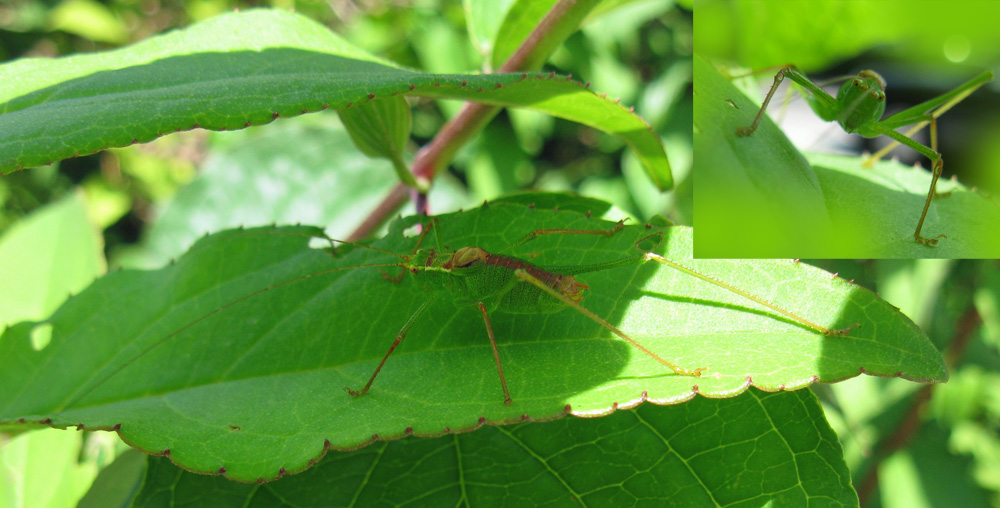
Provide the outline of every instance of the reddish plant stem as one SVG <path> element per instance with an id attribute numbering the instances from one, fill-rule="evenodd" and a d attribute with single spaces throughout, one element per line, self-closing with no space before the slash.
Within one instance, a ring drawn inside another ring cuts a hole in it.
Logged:
<path id="1" fill-rule="evenodd" d="M 911 405 L 891 435 L 880 443 L 868 471 L 857 489 L 860 505 L 864 506 L 873 494 L 877 491 L 879 483 L 878 469 L 881 462 L 897 451 L 907 446 L 922 427 L 922 416 L 931 398 L 935 385 L 929 384 L 924 386 L 914 395 Z M 951 372 L 959 364 L 973 333 L 983 321 L 975 307 L 971 305 L 958 320 L 956 332 L 944 355 L 947 366 Z"/>
<path id="2" fill-rule="evenodd" d="M 450 162 L 457 150 L 477 133 L 500 111 L 499 107 L 467 102 L 458 113 L 448 121 L 432 140 L 418 151 L 410 169 L 418 179 L 424 178 L 431 182 L 436 174 Z M 500 68 L 497 72 L 510 72 L 518 70 L 538 49 L 552 29 L 577 4 L 578 0 L 559 0 L 514 53 Z M 383 200 L 348 237 L 348 241 L 357 241 L 370 235 L 393 214 L 397 212 L 408 199 L 417 197 L 416 192 L 399 182 L 384 198 Z M 426 204 L 416 211 L 423 214 L 428 212 L 425 198 L 415 200 Z"/>

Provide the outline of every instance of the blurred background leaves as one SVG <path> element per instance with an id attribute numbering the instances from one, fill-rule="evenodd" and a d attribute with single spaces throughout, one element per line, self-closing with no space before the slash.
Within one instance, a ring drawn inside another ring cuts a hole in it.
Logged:
<path id="1" fill-rule="evenodd" d="M 872 289 L 897 306 L 923 328 L 951 362 L 952 378 L 946 385 L 924 387 L 863 376 L 827 387 L 815 387 L 840 438 L 863 506 L 1000 506 L 1000 412 L 997 405 L 1000 375 L 1000 265 L 997 261 L 913 260 L 831 260 L 811 262 Z M 897 111 L 947 91 L 985 69 L 1000 70 L 1000 32 L 996 28 L 1000 3 L 973 1 L 942 2 L 930 0 L 826 1 L 696 0 L 695 49 L 734 75 L 760 69 L 748 89 L 761 99 L 775 72 L 766 67 L 793 63 L 818 80 L 873 68 L 886 77 L 888 104 Z M 957 174 L 960 182 L 988 190 L 995 202 L 1000 186 L 1000 102 L 997 82 L 992 82 L 945 115 L 939 121 L 939 149 L 945 156 L 945 177 Z M 793 100 L 786 113 L 776 104 L 769 112 L 800 149 L 857 153 L 877 150 L 882 144 L 844 133 L 837 125 L 821 122 L 802 100 Z M 898 149 L 892 153 L 907 163 L 929 164 L 912 151 Z"/>
<path id="2" fill-rule="evenodd" d="M 639 219 L 664 213 L 682 223 L 690 223 L 690 185 L 683 180 L 690 163 L 691 14 L 668 1 L 610 1 L 601 16 L 592 16 L 583 30 L 574 34 L 543 68 L 593 81 L 592 88 L 632 106 L 660 134 L 666 145 L 680 193 L 665 195 L 652 189 L 634 157 L 625 151 L 621 142 L 583 126 L 526 111 L 505 111 L 458 155 L 451 168 L 450 198 L 431 201 L 432 213 L 446 212 L 520 189 L 569 190 L 601 195 Z M 437 1 L 376 2 L 344 1 L 329 2 L 135 1 L 26 2 L 20 0 L 0 6 L 0 57 L 53 56 L 112 48 L 231 9 L 267 5 L 294 9 L 325 24 L 364 49 L 406 66 L 434 72 L 473 71 L 486 65 L 491 48 L 483 46 L 484 34 L 497 29 L 504 16 L 477 13 L 481 2 Z M 86 189 L 88 211 L 106 231 L 108 253 L 123 252 L 145 235 L 177 190 L 193 180 L 203 178 L 219 152 L 229 152 L 247 136 L 260 140 L 287 137 L 277 125 L 258 131 L 231 133 L 187 132 L 164 137 L 155 142 L 64 161 L 54 166 L 22 171 L 0 181 L 0 228 L 77 184 Z M 427 142 L 458 107 L 456 102 L 425 100 L 413 102 L 413 136 L 408 152 Z M 55 24 L 61 10 L 78 9 L 72 18 L 81 20 L 84 12 L 128 34 L 113 40 L 92 37 L 71 27 Z M 318 220 L 315 214 L 293 216 L 286 211 L 268 219 L 255 210 L 251 224 Z M 288 144 L 271 154 L 274 159 L 301 157 L 299 144 Z M 325 124 L 324 129 L 340 130 L 335 119 L 299 119 L 277 123 Z M 297 200 L 296 208 L 327 208 L 331 205 Z M 326 156 L 314 165 L 341 165 L 341 159 Z M 374 205 L 357 204 L 352 210 L 361 217 Z M 478 35 L 478 47 L 468 37 L 470 27 Z M 242 220 L 236 213 L 226 212 L 234 225 Z M 353 153 L 342 164 L 356 164 Z M 318 225 L 335 225 L 333 217 Z M 263 174 L 255 182 L 266 186 Z"/>

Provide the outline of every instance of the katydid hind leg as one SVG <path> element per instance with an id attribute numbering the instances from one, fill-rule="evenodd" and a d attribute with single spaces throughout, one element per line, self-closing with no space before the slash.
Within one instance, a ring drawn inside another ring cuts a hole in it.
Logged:
<path id="1" fill-rule="evenodd" d="M 930 125 L 931 141 L 932 146 L 928 147 L 912 139 L 881 124 L 876 123 L 872 127 L 881 134 L 891 138 L 899 143 L 907 146 L 925 156 L 931 161 L 932 169 L 932 178 L 922 211 L 913 236 L 915 241 L 924 245 L 932 246 L 938 244 L 938 239 L 947 236 L 942 234 L 932 238 L 926 238 L 921 235 L 923 225 L 931 203 L 936 193 L 936 185 L 943 169 L 943 158 L 937 150 L 937 141 L 936 118 L 932 117 L 929 121 Z"/>
<path id="2" fill-rule="evenodd" d="M 504 405 L 511 405 L 512 401 L 507 385 L 503 371 L 498 349 L 496 343 L 495 337 L 485 305 L 481 302 L 475 302 L 482 315 L 486 328 L 495 360 L 504 396 Z"/>
<path id="3" fill-rule="evenodd" d="M 662 242 L 663 232 L 657 232 L 639 239 L 634 246 L 644 252 L 642 259 L 646 261 L 654 261 L 668 266 L 688 275 L 692 276 L 726 290 L 764 306 L 826 336 L 848 336 L 851 328 L 861 326 L 856 323 L 842 329 L 832 329 L 815 323 L 795 313 L 771 303 L 763 299 L 711 276 L 696 271 L 662 256 L 640 247 L 641 244 L 650 239 L 656 237 L 658 243 Z"/>
<path id="4" fill-rule="evenodd" d="M 660 263 L 719 287 L 766 307 L 792 320 L 825 336 L 831 337 L 838 336 L 848 336 L 851 328 L 861 326 L 856 323 L 842 329 L 832 329 L 815 323 L 800 315 L 769 302 L 748 292 L 731 285 L 716 278 L 696 271 L 652 252 L 648 252 L 644 255 L 646 260 Z"/>
<path id="5" fill-rule="evenodd" d="M 916 228 L 914 234 L 914 239 L 919 243 L 932 246 L 937 244 L 939 239 L 947 236 L 943 234 L 933 238 L 923 238 L 920 233 L 932 200 L 937 196 L 936 186 L 941 174 L 943 170 L 943 159 L 937 151 L 937 139 L 936 118 L 933 118 L 930 123 L 930 127 L 931 141 L 932 145 L 931 150 L 937 155 L 937 159 L 932 159 L 932 177 L 925 203 Z"/>
<path id="6" fill-rule="evenodd" d="M 558 299 L 568 306 L 579 312 L 604 328 L 613 333 L 644 353 L 672 370 L 678 375 L 698 377 L 709 368 L 705 367 L 688 369 L 664 359 L 630 337 L 622 331 L 609 323 L 578 303 L 552 288 L 523 269 L 515 270 L 515 276 L 537 287 L 546 293 Z"/>

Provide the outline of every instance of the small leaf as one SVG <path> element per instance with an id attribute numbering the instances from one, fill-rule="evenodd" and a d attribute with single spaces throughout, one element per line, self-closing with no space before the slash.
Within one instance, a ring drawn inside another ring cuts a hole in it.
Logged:
<path id="1" fill-rule="evenodd" d="M 800 388 L 816 381 L 835 382 L 864 372 L 930 382 L 948 379 L 943 360 L 924 334 L 895 308 L 872 293 L 815 268 L 790 261 L 692 260 L 690 229 L 629 226 L 613 235 L 545 235 L 510 252 L 543 266 L 603 263 L 637 255 L 634 245 L 652 235 L 663 237 L 655 252 L 823 325 L 840 329 L 859 322 L 848 337 L 827 337 L 741 297 L 659 263 L 623 266 L 578 275 L 590 287 L 582 304 L 656 353 L 687 368 L 710 368 L 699 378 L 678 376 L 571 308 L 550 314 L 492 314 L 490 318 L 514 403 L 506 407 L 480 312 L 455 302 L 458 297 L 441 288 L 428 293 L 419 273 L 392 285 L 372 267 L 331 272 L 331 268 L 398 262 L 398 258 L 359 247 L 331 258 L 329 251 L 309 248 L 311 227 L 232 231 L 207 236 L 173 265 L 151 272 L 124 271 L 109 273 L 50 317 L 54 332 L 51 344 L 41 352 L 30 348 L 31 321 L 13 326 L 0 339 L 0 423 L 24 421 L 117 430 L 125 441 L 148 452 L 167 454 L 186 469 L 213 473 L 224 467 L 229 477 L 250 482 L 304 469 L 329 446 L 349 450 L 404 435 L 432 436 L 492 424 L 551 419 L 567 413 L 596 417 L 649 400 L 663 405 L 684 402 L 698 394 L 731 398 L 753 385 L 769 390 Z M 496 252 L 540 228 L 606 230 L 615 224 L 577 213 L 498 203 L 470 211 L 440 216 L 436 231 L 422 246 L 477 246 Z M 383 368 L 368 395 L 352 399 L 342 388 L 363 386 L 401 327 L 431 294 L 438 297 Z M 425 217 L 411 217 L 394 223 L 388 236 L 372 245 L 388 252 L 411 253 L 419 239 L 401 233 Z M 399 268 L 381 268 L 395 276 Z"/>
<path id="2" fill-rule="evenodd" d="M 426 184 L 420 186 L 403 161 L 403 152 L 411 130 L 412 118 L 409 106 L 403 97 L 396 96 L 360 104 L 355 106 L 338 110 L 340 118 L 356 147 L 370 157 L 387 159 L 391 161 L 400 181 L 411 187 L 426 191 Z"/>
<path id="3" fill-rule="evenodd" d="M 338 114 L 357 148 L 370 157 L 392 159 L 399 157 L 402 152 L 409 137 L 412 124 L 411 110 L 403 97 L 391 97 L 339 110 Z"/>

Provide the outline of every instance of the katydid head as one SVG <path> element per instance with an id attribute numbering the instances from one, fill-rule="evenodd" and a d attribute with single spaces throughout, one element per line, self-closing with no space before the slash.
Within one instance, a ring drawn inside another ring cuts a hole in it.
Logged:
<path id="1" fill-rule="evenodd" d="M 862 70 L 856 76 L 843 84 L 838 92 L 837 99 L 844 109 L 837 120 L 846 132 L 851 133 L 858 132 L 868 124 L 880 120 L 885 110 L 885 93 L 886 81 L 877 73 L 870 70 Z M 860 132 L 864 136 L 864 132 Z"/>

